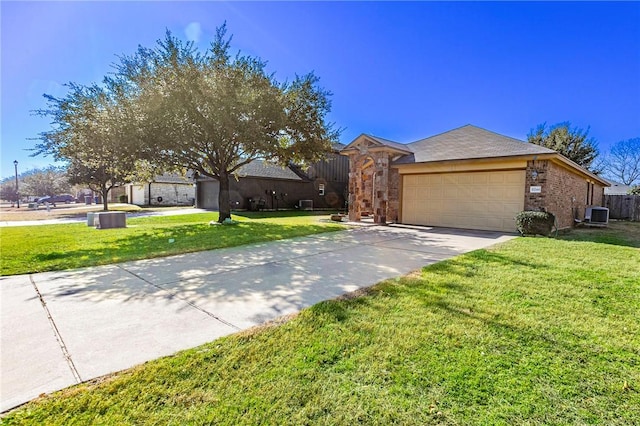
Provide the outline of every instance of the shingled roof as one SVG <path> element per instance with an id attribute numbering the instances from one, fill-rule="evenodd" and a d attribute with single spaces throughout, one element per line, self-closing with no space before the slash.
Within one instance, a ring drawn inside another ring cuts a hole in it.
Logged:
<path id="1" fill-rule="evenodd" d="M 405 144 L 392 141 L 386 139 L 371 135 L 367 134 L 365 134 L 365 136 L 374 141 L 382 145 L 384 145 L 397 149 L 405 151 L 411 151 L 410 147 L 408 146 L 411 144 Z"/>
<path id="2" fill-rule="evenodd" d="M 153 182 L 158 183 L 184 184 L 193 184 L 193 181 L 191 179 L 176 173 L 164 173 L 160 175 L 156 175 Z"/>
<path id="3" fill-rule="evenodd" d="M 267 162 L 262 160 L 253 160 L 253 161 L 243 166 L 238 169 L 238 175 L 241 177 L 252 177 L 276 179 L 296 180 L 299 181 L 303 180 L 302 178 L 288 167 L 284 168 Z"/>
<path id="4" fill-rule="evenodd" d="M 528 143 L 471 125 L 466 125 L 459 128 L 411 143 L 405 145 L 406 149 L 414 154 L 402 157 L 395 161 L 394 164 L 405 164 L 438 161 L 471 159 L 478 158 L 506 157 L 524 155 L 552 154 L 556 151 L 537 145 Z"/>

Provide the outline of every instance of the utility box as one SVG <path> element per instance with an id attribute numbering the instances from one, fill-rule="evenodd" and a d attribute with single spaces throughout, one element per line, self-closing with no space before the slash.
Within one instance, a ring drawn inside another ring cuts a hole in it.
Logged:
<path id="1" fill-rule="evenodd" d="M 100 213 L 95 213 L 95 223 L 96 229 L 124 228 L 126 228 L 126 212 L 102 212 Z"/>
<path id="2" fill-rule="evenodd" d="M 88 212 L 87 215 L 87 226 L 95 226 L 95 216 L 98 214 L 94 212 Z"/>
<path id="3" fill-rule="evenodd" d="M 305 210 L 312 211 L 313 209 L 313 200 L 299 200 L 299 206 L 300 210 Z"/>

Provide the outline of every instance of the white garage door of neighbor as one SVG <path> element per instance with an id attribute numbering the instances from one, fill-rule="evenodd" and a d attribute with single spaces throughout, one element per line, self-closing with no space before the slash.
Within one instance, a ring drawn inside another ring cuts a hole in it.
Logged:
<path id="1" fill-rule="evenodd" d="M 408 224 L 516 232 L 515 217 L 524 208 L 525 174 L 523 170 L 509 171 L 442 173 L 411 175 L 403 175 L 402 200 L 402 222 Z"/>

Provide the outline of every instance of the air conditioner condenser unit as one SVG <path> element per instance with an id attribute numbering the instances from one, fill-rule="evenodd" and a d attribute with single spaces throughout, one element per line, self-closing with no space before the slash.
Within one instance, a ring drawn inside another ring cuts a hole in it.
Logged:
<path id="1" fill-rule="evenodd" d="M 600 224 L 605 225 L 608 223 L 609 215 L 609 209 L 604 207 L 594 206 L 587 206 L 585 213 L 585 222 L 596 224 Z"/>

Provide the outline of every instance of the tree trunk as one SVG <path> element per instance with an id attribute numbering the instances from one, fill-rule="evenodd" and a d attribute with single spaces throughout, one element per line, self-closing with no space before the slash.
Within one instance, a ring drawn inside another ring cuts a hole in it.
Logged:
<path id="1" fill-rule="evenodd" d="M 100 192 L 102 197 L 103 205 L 103 209 L 104 211 L 108 211 L 108 209 L 107 196 L 110 189 L 110 187 L 108 187 L 105 185 L 103 185 Z"/>
<path id="2" fill-rule="evenodd" d="M 221 223 L 226 219 L 231 217 L 230 206 L 229 175 L 221 173 L 219 177 L 219 195 L 218 199 L 219 209 L 219 217 L 218 222 Z"/>

